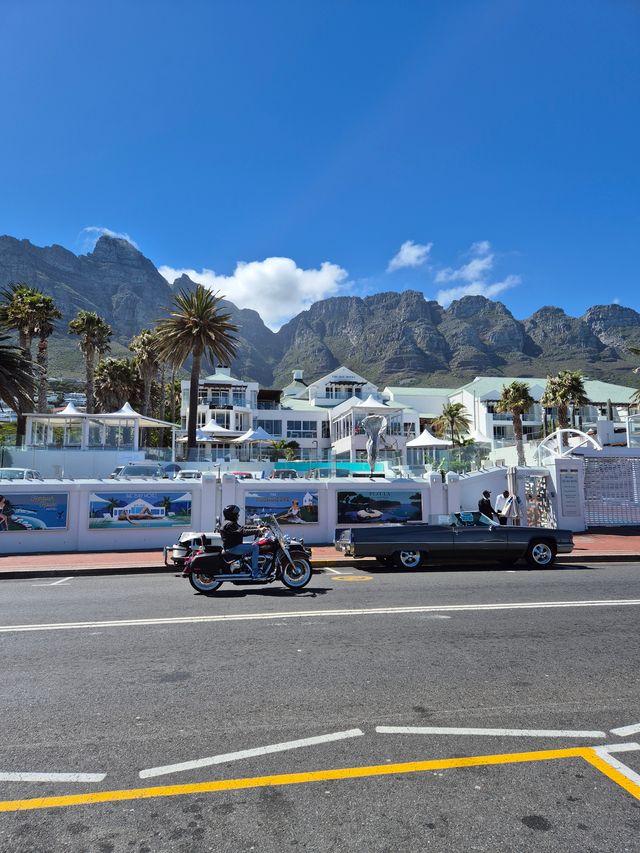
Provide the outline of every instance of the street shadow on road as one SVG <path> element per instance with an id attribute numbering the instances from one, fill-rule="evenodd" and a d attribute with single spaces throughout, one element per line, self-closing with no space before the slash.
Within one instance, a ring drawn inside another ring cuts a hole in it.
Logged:
<path id="1" fill-rule="evenodd" d="M 212 593 L 194 592 L 194 595 L 221 599 L 228 598 L 237 598 L 249 596 L 258 596 L 282 599 L 299 598 L 314 598 L 324 595 L 329 592 L 333 591 L 333 588 L 315 587 L 308 588 L 298 591 L 291 590 L 284 588 L 261 589 L 248 587 L 243 589 L 232 589 L 220 590 Z"/>
<path id="2" fill-rule="evenodd" d="M 395 567 L 390 567 L 379 564 L 367 565 L 366 569 L 360 566 L 354 568 L 364 572 L 377 575 L 388 574 L 400 574 L 407 575 L 426 574 L 438 572 L 485 572 L 489 571 L 514 572 L 525 574 L 536 572 L 546 573 L 562 571 L 598 571 L 598 566 L 573 563 L 556 563 L 549 569 L 530 567 L 525 564 L 505 565 L 488 561 L 476 564 L 434 563 L 426 564 L 416 569 L 402 569 Z"/>

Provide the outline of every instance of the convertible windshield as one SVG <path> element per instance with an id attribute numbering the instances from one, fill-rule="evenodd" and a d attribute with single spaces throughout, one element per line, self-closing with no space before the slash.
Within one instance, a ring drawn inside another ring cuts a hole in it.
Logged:
<path id="1" fill-rule="evenodd" d="M 462 527 L 482 525 L 493 527 L 499 526 L 497 523 L 478 511 L 465 512 L 451 513 L 449 517 L 449 523 L 456 527 Z"/>

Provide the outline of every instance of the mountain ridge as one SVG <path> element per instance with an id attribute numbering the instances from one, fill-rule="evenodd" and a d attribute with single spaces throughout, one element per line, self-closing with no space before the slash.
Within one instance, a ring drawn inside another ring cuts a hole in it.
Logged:
<path id="1" fill-rule="evenodd" d="M 638 361 L 627 352 L 628 345 L 640 346 L 640 312 L 617 304 L 592 306 L 581 317 L 572 317 L 556 306 L 545 306 L 519 321 L 503 303 L 480 296 L 465 296 L 445 308 L 412 289 L 363 296 L 337 296 L 316 302 L 273 333 L 254 309 L 236 307 L 228 293 L 222 303 L 238 327 L 238 354 L 231 366 L 235 374 L 268 387 L 281 387 L 290 381 L 292 370 L 303 369 L 307 382 L 345 364 L 377 384 L 441 385 L 465 382 L 479 374 L 542 376 L 565 368 L 578 369 L 589 376 L 632 386 L 640 384 L 639 378 L 631 371 Z M 126 354 L 129 338 L 158 321 L 176 290 L 197 286 L 186 274 L 169 284 L 150 260 L 127 240 L 103 235 L 88 254 L 78 255 L 59 245 L 37 247 L 28 240 L 0 235 L 0 288 L 14 282 L 25 282 L 51 295 L 65 315 L 51 341 L 51 375 L 82 376 L 83 368 L 76 340 L 65 334 L 66 325 L 79 309 L 96 310 L 114 329 L 113 355 Z"/>

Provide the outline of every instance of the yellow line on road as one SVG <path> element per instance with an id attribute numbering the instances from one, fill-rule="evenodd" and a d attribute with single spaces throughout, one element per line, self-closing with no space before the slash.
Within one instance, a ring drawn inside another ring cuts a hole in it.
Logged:
<path id="1" fill-rule="evenodd" d="M 488 765 L 497 765 L 577 757 L 585 757 L 585 748 L 566 749 L 466 757 L 335 769 L 298 773 L 203 782 L 199 783 L 105 791 L 0 802 L 0 812 L 55 808 L 109 802 L 184 795 L 196 793 L 227 791 L 272 786 L 277 786 L 420 772 Z"/>
<path id="2" fill-rule="evenodd" d="M 640 786 L 629 779 L 601 758 L 593 749 L 588 748 L 584 750 L 584 759 L 613 781 L 615 782 L 638 800 L 640 800 Z"/>
<path id="3" fill-rule="evenodd" d="M 342 575 L 338 576 L 334 576 L 333 579 L 335 581 L 369 581 L 373 580 L 373 576 L 361 575 Z"/>

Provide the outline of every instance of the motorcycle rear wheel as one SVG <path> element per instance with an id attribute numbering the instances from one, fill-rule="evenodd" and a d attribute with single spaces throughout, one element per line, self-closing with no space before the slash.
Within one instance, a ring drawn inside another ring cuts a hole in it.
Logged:
<path id="1" fill-rule="evenodd" d="M 311 579 L 312 575 L 311 567 L 308 560 L 300 555 L 292 554 L 293 567 L 284 557 L 283 562 L 281 580 L 284 586 L 292 590 L 297 590 L 301 589 L 307 585 Z"/>
<path id="2" fill-rule="evenodd" d="M 195 573 L 189 573 L 189 580 L 192 587 L 197 591 L 204 594 L 211 594 L 218 590 L 222 583 L 222 581 L 217 581 L 206 575 Z"/>

